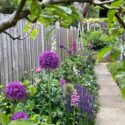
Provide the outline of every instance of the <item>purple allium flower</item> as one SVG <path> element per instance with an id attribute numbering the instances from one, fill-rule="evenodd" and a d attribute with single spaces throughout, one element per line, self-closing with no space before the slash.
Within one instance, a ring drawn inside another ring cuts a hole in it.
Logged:
<path id="1" fill-rule="evenodd" d="M 26 96 L 26 89 L 24 85 L 22 83 L 18 82 L 14 81 L 16 82 L 12 82 L 8 83 L 7 87 L 5 88 L 5 92 L 6 96 L 8 99 L 17 100 L 23 100 Z"/>
<path id="2" fill-rule="evenodd" d="M 13 114 L 10 119 L 13 120 L 28 119 L 30 117 L 24 112 L 17 112 Z"/>
<path id="3" fill-rule="evenodd" d="M 60 79 L 60 85 L 63 87 L 65 85 L 66 81 L 62 76 Z"/>
<path id="4" fill-rule="evenodd" d="M 72 49 L 71 47 L 72 55 L 75 55 L 77 51 L 77 48 L 76 41 L 73 41 L 72 44 Z"/>
<path id="5" fill-rule="evenodd" d="M 77 91 L 76 88 L 71 96 L 71 106 L 78 106 L 80 100 L 78 99 L 80 98 L 78 94 L 77 96 Z"/>
<path id="6" fill-rule="evenodd" d="M 52 70 L 57 68 L 59 66 L 60 60 L 58 54 L 56 52 L 52 51 L 48 50 L 50 51 L 45 51 L 45 52 L 40 54 L 39 61 L 39 65 L 40 63 L 41 68 L 48 69 L 52 69 Z"/>

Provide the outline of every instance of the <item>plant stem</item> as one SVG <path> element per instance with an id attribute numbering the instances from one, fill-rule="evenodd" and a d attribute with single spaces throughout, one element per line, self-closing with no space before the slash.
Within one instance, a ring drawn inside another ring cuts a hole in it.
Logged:
<path id="1" fill-rule="evenodd" d="M 51 79 L 51 75 L 50 77 L 51 73 L 50 75 L 50 68 L 48 71 L 49 77 L 48 86 L 49 98 L 49 116 L 50 120 L 49 123 L 52 124 L 51 111 L 51 83 L 50 85 Z"/>
<path id="2" fill-rule="evenodd" d="M 73 121 L 73 125 L 75 125 L 75 106 L 74 108 L 73 117 L 74 115 Z"/>

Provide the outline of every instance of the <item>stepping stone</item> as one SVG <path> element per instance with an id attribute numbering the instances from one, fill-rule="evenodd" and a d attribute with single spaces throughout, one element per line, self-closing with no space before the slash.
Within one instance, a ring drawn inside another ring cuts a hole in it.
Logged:
<path id="1" fill-rule="evenodd" d="M 113 79 L 111 73 L 109 72 L 107 67 L 105 63 L 99 63 L 101 64 L 97 64 L 95 68 L 95 72 L 97 77 L 97 82 L 100 87 L 99 92 L 99 100 L 100 104 L 99 113 L 98 111 L 96 121 L 95 125 L 125 125 L 125 101 L 122 99 L 120 90 L 119 88 Z"/>

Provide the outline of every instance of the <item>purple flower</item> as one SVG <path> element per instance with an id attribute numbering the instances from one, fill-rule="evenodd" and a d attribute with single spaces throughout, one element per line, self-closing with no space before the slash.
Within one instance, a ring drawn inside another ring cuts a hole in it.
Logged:
<path id="1" fill-rule="evenodd" d="M 80 98 L 78 94 L 77 96 L 77 91 L 76 88 L 71 96 L 71 106 L 78 106 L 79 100 L 80 102 L 79 98 Z"/>
<path id="2" fill-rule="evenodd" d="M 65 48 L 63 44 L 62 43 L 59 47 L 62 49 L 64 49 Z"/>
<path id="3" fill-rule="evenodd" d="M 43 68 L 47 70 L 48 69 L 52 69 L 52 70 L 57 68 L 59 65 L 60 61 L 59 56 L 55 53 L 57 52 L 52 51 L 48 50 L 50 51 L 45 51 L 45 52 L 40 54 L 39 61 L 39 65 L 40 63 L 41 68 Z"/>
<path id="4" fill-rule="evenodd" d="M 36 73 L 38 73 L 42 71 L 42 68 L 40 67 L 36 67 L 35 70 Z"/>
<path id="5" fill-rule="evenodd" d="M 28 119 L 30 117 L 24 112 L 17 112 L 13 114 L 10 119 L 13 120 Z"/>
<path id="6" fill-rule="evenodd" d="M 76 41 L 73 41 L 72 44 L 72 49 L 71 47 L 72 55 L 75 55 L 77 51 Z"/>
<path id="7" fill-rule="evenodd" d="M 7 87 L 5 89 L 5 93 L 7 98 L 13 100 L 23 100 L 26 96 L 26 89 L 24 85 L 22 83 L 18 82 L 14 81 L 16 82 L 12 82 L 8 83 Z"/>
<path id="8" fill-rule="evenodd" d="M 62 76 L 60 79 L 60 85 L 63 87 L 65 85 L 66 81 Z"/>
<path id="9" fill-rule="evenodd" d="M 75 89 L 77 90 L 79 97 L 80 95 L 79 108 L 82 116 L 83 113 L 85 113 L 89 115 L 91 114 L 92 116 L 94 109 L 94 98 L 95 100 L 94 96 L 88 94 L 88 91 L 87 93 L 86 88 L 82 87 L 79 85 L 75 85 Z"/>

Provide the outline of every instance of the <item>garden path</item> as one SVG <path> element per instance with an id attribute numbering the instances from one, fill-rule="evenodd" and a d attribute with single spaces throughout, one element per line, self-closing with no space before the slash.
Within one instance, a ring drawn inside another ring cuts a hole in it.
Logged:
<path id="1" fill-rule="evenodd" d="M 106 63 L 101 63 L 96 65 L 95 70 L 97 78 L 98 85 L 100 86 L 99 92 L 99 96 L 100 108 L 98 114 L 97 112 L 96 124 L 94 125 L 125 125 L 125 101 L 122 99 L 120 90 L 119 88 L 113 79 L 111 74 L 108 70 Z"/>

